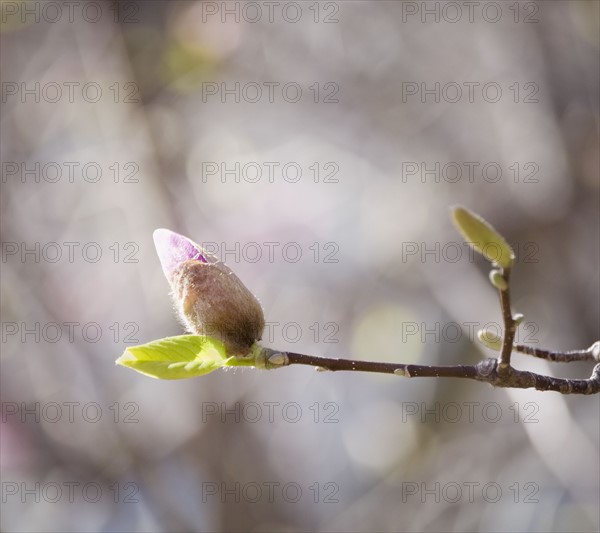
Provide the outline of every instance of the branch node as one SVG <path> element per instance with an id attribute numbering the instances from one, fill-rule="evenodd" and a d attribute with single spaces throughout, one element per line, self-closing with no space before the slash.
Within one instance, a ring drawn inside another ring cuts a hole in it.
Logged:
<path id="1" fill-rule="evenodd" d="M 273 350 L 268 348 L 257 346 L 258 353 L 256 353 L 255 358 L 254 367 L 262 369 L 270 369 L 281 368 L 282 366 L 286 366 L 290 364 L 287 353 Z"/>
<path id="2" fill-rule="evenodd" d="M 487 358 L 480 361 L 477 365 L 479 375 L 486 378 L 490 376 L 495 372 L 498 365 L 498 360 L 493 358 Z"/>

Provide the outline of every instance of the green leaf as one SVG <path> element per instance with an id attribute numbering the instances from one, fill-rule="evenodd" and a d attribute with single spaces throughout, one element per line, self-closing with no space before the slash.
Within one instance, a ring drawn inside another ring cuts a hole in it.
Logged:
<path id="1" fill-rule="evenodd" d="M 116 360 L 116 364 L 124 366 L 151 377 L 159 379 L 181 379 L 204 375 L 224 366 L 241 366 L 234 363 L 235 357 L 227 357 L 224 346 L 220 341 L 214 338 L 202 335 L 183 335 L 164 338 L 142 345 L 130 347 Z"/>
<path id="2" fill-rule="evenodd" d="M 466 241 L 473 249 L 484 256 L 487 260 L 504 268 L 509 268 L 514 264 L 515 255 L 512 249 L 501 235 L 488 223 L 478 215 L 463 207 L 455 207 L 452 211 L 453 220 L 455 225 Z"/>

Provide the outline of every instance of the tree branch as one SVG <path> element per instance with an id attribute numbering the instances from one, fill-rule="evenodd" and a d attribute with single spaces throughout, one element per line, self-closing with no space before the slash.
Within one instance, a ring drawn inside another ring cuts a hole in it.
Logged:
<path id="1" fill-rule="evenodd" d="M 501 352 L 499 359 L 498 372 L 501 374 L 508 374 L 510 367 L 510 363 L 511 357 L 517 325 L 512 314 L 510 296 L 509 282 L 510 280 L 510 268 L 506 268 L 502 273 L 506 283 L 506 288 L 498 288 L 504 326 L 504 332 Z"/>
<path id="2" fill-rule="evenodd" d="M 512 315 L 509 285 L 510 268 L 493 271 L 492 282 L 498 290 L 504 326 L 500 355 L 497 359 L 487 358 L 474 365 L 438 366 L 388 363 L 320 357 L 290 352 L 279 352 L 263 347 L 261 368 L 275 368 L 292 365 L 309 365 L 319 370 L 340 371 L 354 371 L 390 374 L 411 378 L 416 377 L 444 377 L 470 379 L 491 384 L 496 387 L 511 388 L 532 388 L 543 391 L 554 391 L 564 394 L 579 394 L 588 395 L 600 393 L 600 340 L 586 350 L 578 350 L 566 352 L 556 352 L 519 345 L 514 345 L 516 330 L 521 319 Z M 575 361 L 598 361 L 589 379 L 575 379 L 557 378 L 526 371 L 517 370 L 511 366 L 511 357 L 513 350 L 548 360 L 564 362 Z"/>
<path id="3" fill-rule="evenodd" d="M 576 350 L 563 352 L 557 351 L 551 351 L 543 349 L 535 348 L 523 345 L 515 345 L 514 350 L 525 354 L 555 362 L 589 361 L 593 361 L 600 362 L 600 341 L 598 341 L 585 350 Z"/>
<path id="4" fill-rule="evenodd" d="M 600 393 L 600 364 L 596 364 L 590 379 L 575 379 L 557 378 L 519 370 L 509 367 L 503 371 L 499 371 L 500 363 L 498 359 L 488 358 L 475 365 L 437 366 L 402 364 L 365 361 L 321 357 L 291 352 L 280 352 L 267 348 L 263 348 L 265 360 L 264 368 L 272 369 L 292 365 L 308 365 L 318 370 L 339 371 L 372 372 L 376 373 L 393 374 L 409 378 L 420 377 L 445 377 L 470 379 L 491 384 L 495 387 L 512 388 L 534 388 L 541 391 L 555 391 L 564 394 L 579 394 L 588 395 Z"/>

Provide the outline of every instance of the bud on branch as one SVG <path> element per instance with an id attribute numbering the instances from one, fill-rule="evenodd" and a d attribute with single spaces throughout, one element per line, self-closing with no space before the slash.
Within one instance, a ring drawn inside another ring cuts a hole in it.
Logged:
<path id="1" fill-rule="evenodd" d="M 260 340 L 265 326 L 263 311 L 258 301 L 239 279 L 227 266 L 190 239 L 166 229 L 159 229 L 154 232 L 154 242 L 164 272 L 171 286 L 175 307 L 183 323 L 190 332 L 199 335 L 209 334 L 218 338 L 224 345 L 228 355 L 245 356 L 249 354 L 254 343 Z"/>
<path id="2" fill-rule="evenodd" d="M 154 232 L 154 241 L 163 270 L 170 284 L 175 307 L 184 325 L 193 334 L 161 339 L 140 346 L 130 347 L 116 362 L 146 375 L 161 379 L 179 379 L 206 374 L 222 367 L 249 366 L 261 369 L 273 369 L 291 365 L 309 365 L 319 370 L 377 372 L 410 378 L 421 377 L 448 377 L 479 380 L 498 387 L 531 388 L 556 391 L 565 394 L 595 394 L 600 392 L 600 341 L 585 350 L 556 352 L 514 344 L 515 333 L 523 319 L 523 315 L 511 311 L 510 277 L 515 257 L 513 250 L 499 233 L 481 217 L 462 207 L 455 207 L 452 212 L 453 221 L 468 243 L 494 266 L 489 275 L 490 282 L 498 292 L 504 325 L 502 338 L 484 329 L 478 333 L 479 340 L 487 347 L 500 353 L 498 359 L 484 359 L 476 365 L 442 366 L 414 365 L 328 358 L 269 349 L 259 345 L 265 325 L 263 313 L 260 303 L 227 266 L 188 238 L 166 229 L 159 229 Z M 557 362 L 592 361 L 597 363 L 589 379 L 561 379 L 518 370 L 511 366 L 511 356 L 514 351 Z M 498 257 L 487 252 L 492 246 L 501 251 Z"/>

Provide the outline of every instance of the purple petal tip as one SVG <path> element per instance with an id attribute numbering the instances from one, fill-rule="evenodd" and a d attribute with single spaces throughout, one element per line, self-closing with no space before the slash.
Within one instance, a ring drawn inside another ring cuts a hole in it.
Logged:
<path id="1" fill-rule="evenodd" d="M 206 263 L 207 262 L 199 246 L 185 236 L 178 234 L 167 229 L 162 228 L 154 231 L 153 238 L 163 271 L 169 281 L 173 272 L 183 261 L 195 259 Z"/>

